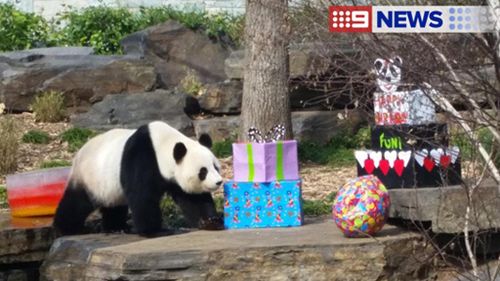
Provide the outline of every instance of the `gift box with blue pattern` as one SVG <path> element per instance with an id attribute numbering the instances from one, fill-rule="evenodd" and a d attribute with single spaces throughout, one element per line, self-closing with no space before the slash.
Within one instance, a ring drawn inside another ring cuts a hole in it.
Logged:
<path id="1" fill-rule="evenodd" d="M 303 221 L 301 199 L 301 180 L 283 180 L 264 183 L 254 182 L 237 182 L 231 181 L 224 184 L 224 221 L 225 227 L 229 229 L 240 228 L 281 227 L 301 226 Z"/>

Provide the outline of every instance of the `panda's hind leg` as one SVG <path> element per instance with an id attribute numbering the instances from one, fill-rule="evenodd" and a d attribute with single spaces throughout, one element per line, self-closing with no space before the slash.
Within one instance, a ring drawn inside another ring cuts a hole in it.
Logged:
<path id="1" fill-rule="evenodd" d="M 57 208 L 53 224 L 58 234 L 65 235 L 72 235 L 84 233 L 84 227 L 86 218 L 95 210 L 95 206 L 87 193 L 85 185 L 74 181 L 70 181 Z"/>
<path id="2" fill-rule="evenodd" d="M 108 207 L 100 207 L 100 211 L 102 215 L 102 221 L 103 231 L 107 233 L 122 232 L 129 232 L 131 227 L 127 224 L 128 212 L 128 206 L 124 206 Z"/>

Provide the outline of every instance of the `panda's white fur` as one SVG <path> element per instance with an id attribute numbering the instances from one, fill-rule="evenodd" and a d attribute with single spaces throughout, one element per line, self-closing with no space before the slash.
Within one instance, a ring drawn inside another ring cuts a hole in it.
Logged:
<path id="1" fill-rule="evenodd" d="M 134 130 L 118 129 L 113 129 L 91 139 L 79 150 L 74 159 L 70 176 L 71 180 L 81 181 L 87 188 L 92 198 L 104 206 L 109 207 L 126 204 L 120 180 L 120 165 L 125 144 L 128 139 L 134 132 Z"/>
<path id="2" fill-rule="evenodd" d="M 122 221 L 126 207 L 132 203 L 135 206 L 130 206 L 135 224 L 139 224 L 138 231 L 148 234 L 157 230 L 162 218 L 158 219 L 159 206 L 150 206 L 150 201 L 159 202 L 161 195 L 157 186 L 147 186 L 153 183 L 164 185 L 165 192 L 170 193 L 183 210 L 197 219 L 201 216 L 209 217 L 215 215 L 215 209 L 210 193 L 220 187 L 222 178 L 219 172 L 220 164 L 209 148 L 197 141 L 190 139 L 164 122 L 155 121 L 136 130 L 113 129 L 91 139 L 79 150 L 74 159 L 68 186 L 56 214 L 54 225 L 64 234 L 79 233 L 85 217 L 96 207 L 100 207 L 103 214 L 104 223 L 113 224 L 113 221 Z M 179 159 L 175 159 L 174 152 L 180 143 L 182 147 Z M 124 163 L 125 159 L 137 159 L 130 163 Z M 149 201 L 141 202 L 143 194 Z M 119 224 L 120 229 L 126 223 L 122 222 Z M 140 175 L 130 175 L 139 171 Z M 152 216 L 154 222 L 148 222 Z M 138 213 L 134 217 L 134 210 Z M 147 178 L 146 174 L 153 178 Z M 127 169 L 122 171 L 123 166 Z M 141 178 L 143 173 L 145 178 Z"/>

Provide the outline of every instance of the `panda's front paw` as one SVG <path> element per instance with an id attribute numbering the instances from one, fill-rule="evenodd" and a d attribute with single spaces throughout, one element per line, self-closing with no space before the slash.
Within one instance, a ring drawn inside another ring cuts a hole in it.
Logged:
<path id="1" fill-rule="evenodd" d="M 202 219 L 200 220 L 198 228 L 204 230 L 223 230 L 224 228 L 224 224 L 223 220 L 221 216 L 213 216 L 208 218 Z"/>

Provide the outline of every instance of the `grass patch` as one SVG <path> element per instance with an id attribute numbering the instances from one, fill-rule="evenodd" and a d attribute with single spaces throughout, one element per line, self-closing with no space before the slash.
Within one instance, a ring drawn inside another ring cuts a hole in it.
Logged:
<path id="1" fill-rule="evenodd" d="M 91 138 L 97 134 L 93 131 L 89 129 L 81 128 L 72 128 L 62 133 L 61 138 L 64 141 L 68 143 L 68 149 L 70 152 L 74 152 L 78 150 L 80 148 Z"/>
<path id="2" fill-rule="evenodd" d="M 233 141 L 229 140 L 225 140 L 220 142 L 215 142 L 212 147 L 212 151 L 217 158 L 224 158 L 228 157 L 232 155 L 232 145 Z"/>
<path id="3" fill-rule="evenodd" d="M 38 122 L 59 122 L 65 120 L 65 112 L 64 97 L 63 93 L 62 93 L 52 91 L 50 92 L 43 93 L 37 96 L 31 105 L 31 108 L 35 116 L 35 120 Z"/>
<path id="4" fill-rule="evenodd" d="M 40 164 L 40 168 L 43 169 L 50 168 L 63 167 L 67 167 L 71 166 L 71 162 L 64 160 L 48 160 L 50 161 L 45 161 Z"/>
<path id="5" fill-rule="evenodd" d="M 1 138 L 0 145 L 0 174 L 6 174 L 14 171 L 17 167 L 17 154 L 19 147 L 19 135 L 17 125 L 14 119 L 6 117 L 2 117 L 0 120 L 0 134 Z"/>
<path id="6" fill-rule="evenodd" d="M 46 132 L 39 130 L 31 130 L 29 131 L 23 135 L 22 140 L 24 143 L 41 144 L 48 144 L 50 140 L 50 136 Z"/>
<path id="7" fill-rule="evenodd" d="M 7 195 L 7 191 L 5 186 L 0 185 L 0 209 L 4 209 L 9 207 L 8 204 Z"/>

